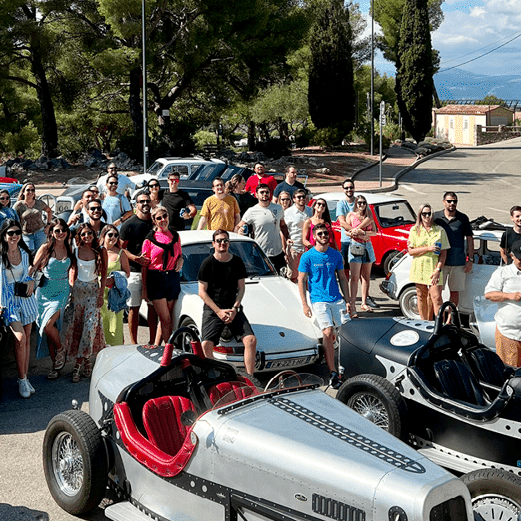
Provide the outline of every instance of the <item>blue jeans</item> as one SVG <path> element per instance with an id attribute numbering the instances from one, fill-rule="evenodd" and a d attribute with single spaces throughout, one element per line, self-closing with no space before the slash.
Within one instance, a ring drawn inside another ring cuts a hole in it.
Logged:
<path id="1" fill-rule="evenodd" d="M 31 252 L 36 253 L 40 246 L 46 242 L 47 238 L 45 232 L 43 228 L 34 233 L 26 235 L 27 234 L 23 234 L 23 239 L 26 244 Z"/>

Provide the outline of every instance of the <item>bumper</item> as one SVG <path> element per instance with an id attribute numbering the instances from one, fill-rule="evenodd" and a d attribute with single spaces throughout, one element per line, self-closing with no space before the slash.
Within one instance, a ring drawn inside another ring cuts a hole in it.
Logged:
<path id="1" fill-rule="evenodd" d="M 391 298 L 395 300 L 399 299 L 396 293 L 396 286 L 394 282 L 390 280 L 385 280 L 380 283 L 380 290 L 385 294 Z"/>
<path id="2" fill-rule="evenodd" d="M 317 361 L 319 357 L 319 346 L 318 344 L 313 348 L 296 352 L 268 353 L 264 351 L 257 351 L 255 370 L 256 372 L 269 371 L 273 371 L 281 369 L 294 368 L 302 367 L 313 363 Z M 244 358 L 242 354 L 225 354 L 213 351 L 215 359 L 225 361 L 233 364 L 238 367 L 244 367 Z"/>

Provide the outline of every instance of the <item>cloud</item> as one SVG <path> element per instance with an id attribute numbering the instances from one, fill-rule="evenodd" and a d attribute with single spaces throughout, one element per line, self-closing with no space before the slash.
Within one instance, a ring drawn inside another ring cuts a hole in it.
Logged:
<path id="1" fill-rule="evenodd" d="M 470 10 L 470 16 L 473 17 L 477 17 L 484 18 L 487 12 L 485 8 L 481 7 L 475 7 Z"/>

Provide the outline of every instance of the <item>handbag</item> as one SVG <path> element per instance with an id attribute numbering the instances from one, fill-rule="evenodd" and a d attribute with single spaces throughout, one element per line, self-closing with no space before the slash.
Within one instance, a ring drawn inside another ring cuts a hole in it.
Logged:
<path id="1" fill-rule="evenodd" d="M 366 251 L 366 248 L 364 243 L 360 243 L 355 241 L 351 241 L 350 246 L 350 251 L 352 255 L 356 257 L 364 255 Z"/>

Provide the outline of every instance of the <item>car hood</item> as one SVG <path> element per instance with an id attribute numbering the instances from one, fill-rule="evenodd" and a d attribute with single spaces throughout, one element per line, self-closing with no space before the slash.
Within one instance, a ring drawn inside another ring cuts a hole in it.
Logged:
<path id="1" fill-rule="evenodd" d="M 233 409 L 225 407 L 206 414 L 194 426 L 193 430 L 199 441 L 197 451 L 208 451 L 203 458 L 198 458 L 196 452 L 186 470 L 193 474 L 211 475 L 210 479 L 216 483 L 228 483 L 230 487 L 259 498 L 267 497 L 276 504 L 286 505 L 289 509 L 304 510 L 303 502 L 307 503 L 310 513 L 316 512 L 317 504 L 337 503 L 351 506 L 367 514 L 366 519 L 387 519 L 390 505 L 403 505 L 410 519 L 429 519 L 429 513 L 413 511 L 422 503 L 429 508 L 458 495 L 468 499 L 468 492 L 462 482 L 380 428 L 362 418 L 339 401 L 318 390 L 304 390 L 260 399 Z"/>

